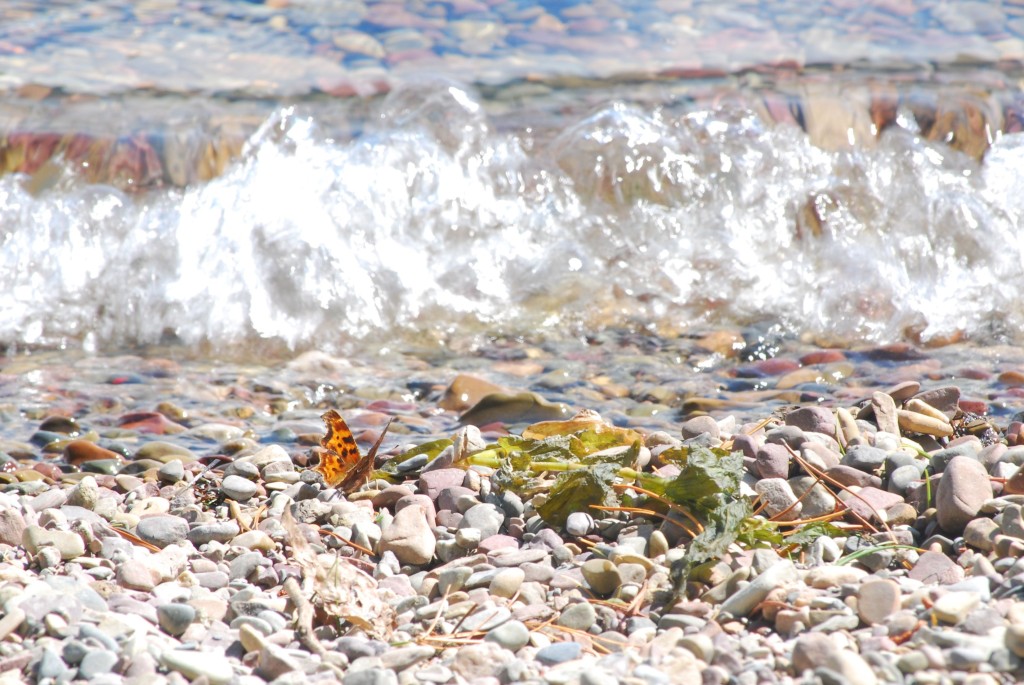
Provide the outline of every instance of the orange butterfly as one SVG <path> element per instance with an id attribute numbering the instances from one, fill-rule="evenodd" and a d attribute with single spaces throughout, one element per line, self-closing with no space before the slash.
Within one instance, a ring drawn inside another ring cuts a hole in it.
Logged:
<path id="1" fill-rule="evenodd" d="M 344 420 L 336 410 L 329 410 L 321 416 L 327 428 L 327 434 L 320 441 L 324 450 L 315 469 L 323 478 L 328 487 L 336 488 L 346 494 L 353 492 L 366 483 L 371 473 L 377 452 L 393 419 L 389 420 L 377 441 L 363 458 L 349 428 Z"/>

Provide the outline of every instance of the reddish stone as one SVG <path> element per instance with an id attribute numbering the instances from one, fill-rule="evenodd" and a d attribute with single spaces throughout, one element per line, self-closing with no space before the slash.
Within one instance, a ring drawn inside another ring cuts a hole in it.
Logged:
<path id="1" fill-rule="evenodd" d="M 122 416 L 119 421 L 119 426 L 124 429 L 159 435 L 179 433 L 184 432 L 186 428 L 168 419 L 164 415 L 157 412 L 133 412 Z"/>
<path id="2" fill-rule="evenodd" d="M 438 469 L 422 473 L 419 478 L 418 485 L 419 492 L 427 496 L 432 500 L 436 500 L 440 492 L 446 488 L 456 486 L 461 486 L 465 477 L 465 473 L 462 469 L 451 468 L 447 469 Z"/>
<path id="3" fill-rule="evenodd" d="M 46 477 L 53 480 L 58 480 L 62 477 L 63 473 L 60 468 L 53 464 L 49 463 L 37 463 L 33 465 L 32 469 L 42 474 Z"/>
<path id="4" fill-rule="evenodd" d="M 915 565 L 908 573 L 909 577 L 923 583 L 952 584 L 964 579 L 965 575 L 964 569 L 956 564 L 953 560 L 941 552 L 927 551 L 922 554 Z"/>
<path id="5" fill-rule="evenodd" d="M 863 519 L 879 521 L 876 512 L 884 512 L 891 507 L 904 501 L 902 496 L 882 490 L 876 487 L 862 487 L 855 495 L 851 493 L 845 493 L 841 496 L 845 505 Z"/>
<path id="6" fill-rule="evenodd" d="M 87 440 L 72 440 L 66 444 L 63 452 L 65 461 L 69 464 L 76 465 L 89 461 L 116 459 L 121 459 L 121 455 Z"/>
<path id="7" fill-rule="evenodd" d="M 800 358 L 800 362 L 804 365 L 808 365 L 832 363 L 846 360 L 846 356 L 843 351 L 831 349 L 829 350 L 818 350 L 804 355 Z"/>
<path id="8" fill-rule="evenodd" d="M 519 542 L 514 538 L 510 536 L 502 534 L 496 534 L 488 537 L 480 542 L 477 551 L 484 554 L 489 554 L 499 549 L 508 548 L 519 548 Z"/>

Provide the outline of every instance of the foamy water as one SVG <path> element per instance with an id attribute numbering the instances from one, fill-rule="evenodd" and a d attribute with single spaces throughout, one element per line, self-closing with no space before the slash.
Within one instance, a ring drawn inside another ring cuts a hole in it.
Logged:
<path id="1" fill-rule="evenodd" d="M 285 109 L 268 119 L 227 173 L 202 185 L 129 194 L 67 175 L 41 191 L 16 174 L 0 177 L 0 340 L 13 345 L 62 345 L 99 349 L 171 339 L 226 348 L 266 338 L 293 348 L 337 348 L 353 341 L 434 340 L 488 332 L 572 335 L 609 325 L 640 324 L 668 332 L 694 326 L 778 322 L 793 333 L 828 340 L 936 339 L 961 333 L 980 340 L 1018 339 L 1024 314 L 1019 178 L 1024 177 L 1024 136 L 999 136 L 981 163 L 940 143 L 921 141 L 912 116 L 905 114 L 873 144 L 832 153 L 813 146 L 801 128 L 766 122 L 751 110 L 733 105 L 678 112 L 611 101 L 588 116 L 559 121 L 551 128 L 495 124 L 472 89 L 437 83 L 395 91 L 381 102 L 356 137 L 334 139 L 315 117 Z"/>

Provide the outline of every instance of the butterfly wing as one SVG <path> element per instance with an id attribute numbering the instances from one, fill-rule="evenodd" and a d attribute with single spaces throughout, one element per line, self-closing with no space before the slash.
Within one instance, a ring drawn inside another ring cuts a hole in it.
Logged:
<path id="1" fill-rule="evenodd" d="M 374 445 L 365 457 L 361 455 L 351 431 L 344 420 L 336 410 L 330 410 L 321 415 L 328 430 L 321 442 L 324 451 L 315 470 L 320 473 L 329 487 L 336 488 L 347 495 L 366 484 L 372 471 L 377 452 L 391 423 L 390 419 Z"/>

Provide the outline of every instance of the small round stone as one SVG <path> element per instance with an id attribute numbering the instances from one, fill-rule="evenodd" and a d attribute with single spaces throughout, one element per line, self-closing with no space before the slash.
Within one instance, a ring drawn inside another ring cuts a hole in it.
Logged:
<path id="1" fill-rule="evenodd" d="M 596 620 L 596 613 L 594 607 L 591 603 L 583 601 L 572 605 L 563 610 L 557 621 L 558 625 L 568 628 L 583 631 L 589 630 L 594 624 Z"/>
<path id="2" fill-rule="evenodd" d="M 157 614 L 159 625 L 164 631 L 173 636 L 179 636 L 195 621 L 196 615 L 196 610 L 192 606 L 182 603 L 169 603 L 157 606 Z"/>
<path id="3" fill-rule="evenodd" d="M 515 620 L 510 620 L 488 631 L 484 639 L 489 642 L 493 642 L 510 651 L 515 652 L 527 644 L 529 640 L 529 630 L 521 621 Z"/>
<path id="4" fill-rule="evenodd" d="M 585 512 L 573 512 L 567 517 L 565 527 L 567 533 L 572 536 L 581 537 L 589 534 L 593 530 L 594 524 L 594 518 Z"/>
<path id="5" fill-rule="evenodd" d="M 582 574 L 587 583 L 596 594 L 603 595 L 610 595 L 620 586 L 622 581 L 617 568 L 614 563 L 606 559 L 590 559 L 585 562 L 581 569 Z"/>
<path id="6" fill-rule="evenodd" d="M 224 496 L 236 501 L 245 502 L 255 495 L 257 491 L 257 487 L 256 483 L 237 475 L 229 475 L 224 478 L 220 488 L 220 491 Z"/>

